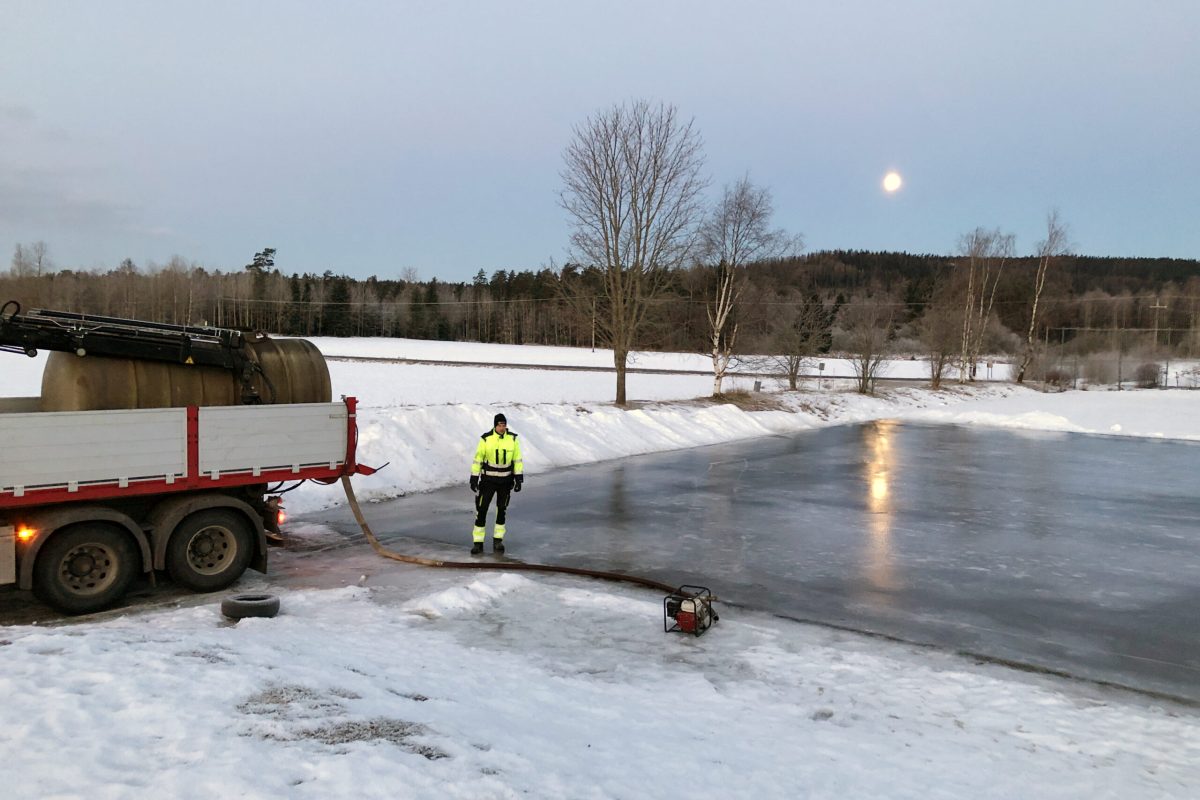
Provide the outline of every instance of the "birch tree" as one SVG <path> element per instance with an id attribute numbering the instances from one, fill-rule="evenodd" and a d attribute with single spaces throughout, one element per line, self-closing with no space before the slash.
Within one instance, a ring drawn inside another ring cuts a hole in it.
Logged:
<path id="1" fill-rule="evenodd" d="M 1039 312 L 1039 305 L 1049 268 L 1056 257 L 1065 253 L 1069 245 L 1067 241 L 1067 229 L 1060 219 L 1056 209 L 1048 213 L 1046 220 L 1046 238 L 1038 243 L 1038 264 L 1034 282 L 1030 321 L 1023 353 L 1016 377 L 1016 383 L 1023 383 L 1028 368 L 1033 358 L 1036 342 L 1035 335 Z M 1091 327 L 1090 321 L 1085 321 L 1085 327 Z"/>
<path id="2" fill-rule="evenodd" d="M 792 254 L 799 251 L 801 241 L 789 237 L 783 229 L 771 230 L 770 223 L 774 207 L 769 189 L 754 186 L 746 175 L 733 185 L 725 187 L 721 198 L 701 228 L 700 238 L 703 257 L 711 267 L 715 284 L 711 299 L 706 307 L 709 330 L 709 341 L 714 377 L 713 396 L 720 395 L 724 378 L 734 358 L 738 329 L 736 309 L 748 283 L 747 264 Z"/>
<path id="3" fill-rule="evenodd" d="M 559 201 L 572 220 L 573 261 L 601 269 L 602 276 L 596 321 L 598 337 L 613 349 L 616 372 L 616 404 L 626 405 L 626 365 L 652 302 L 665 287 L 671 271 L 681 266 L 695 250 L 697 224 L 702 214 L 700 195 L 707 184 L 701 174 L 704 163 L 701 139 L 692 121 L 682 122 L 673 106 L 638 101 L 599 112 L 574 129 L 572 140 L 564 152 L 563 187 Z M 590 307 L 592 298 L 582 296 L 577 284 L 564 284 L 564 295 Z"/>
<path id="4" fill-rule="evenodd" d="M 961 263 L 964 286 L 962 327 L 960 340 L 959 381 L 964 383 L 975 378 L 975 370 L 993 308 L 996 290 L 1006 262 L 1013 256 L 1015 237 L 1011 234 L 1004 234 L 998 229 L 990 231 L 982 228 L 977 228 L 960 239 L 960 252 L 966 261 Z"/>

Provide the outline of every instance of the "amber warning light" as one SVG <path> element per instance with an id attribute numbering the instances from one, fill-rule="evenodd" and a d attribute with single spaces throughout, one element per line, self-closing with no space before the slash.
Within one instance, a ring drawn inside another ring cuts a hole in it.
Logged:
<path id="1" fill-rule="evenodd" d="M 36 536 L 36 532 L 33 528 L 23 527 L 16 530 L 16 536 L 19 541 L 23 542 L 27 542 Z"/>

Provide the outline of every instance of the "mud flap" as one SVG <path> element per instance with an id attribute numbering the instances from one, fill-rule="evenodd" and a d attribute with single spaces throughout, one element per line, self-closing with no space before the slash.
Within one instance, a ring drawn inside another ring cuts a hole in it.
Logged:
<path id="1" fill-rule="evenodd" d="M 16 545 L 15 528 L 11 526 L 2 526 L 0 530 L 0 586 L 16 583 Z"/>

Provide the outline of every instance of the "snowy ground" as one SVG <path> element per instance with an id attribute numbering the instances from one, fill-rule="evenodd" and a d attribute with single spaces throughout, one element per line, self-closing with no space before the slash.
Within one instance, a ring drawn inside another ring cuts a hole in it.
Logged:
<path id="1" fill-rule="evenodd" d="M 280 591 L 284 610 L 277 619 L 223 623 L 214 600 L 197 598 L 185 608 L 122 613 L 56 627 L 0 626 L 1 741 L 11 755 L 1 773 L 13 797 L 214 797 L 494 797 L 647 798 L 698 794 L 715 797 L 1035 797 L 1190 798 L 1200 795 L 1200 727 L 1195 709 L 970 662 L 956 657 L 728 609 L 712 632 L 699 639 L 661 633 L 661 597 L 641 590 L 561 578 L 439 573 L 348 554 L 321 588 L 288 591 L 257 574 L 238 588 Z M 464 481 L 474 441 L 501 409 L 523 440 L 531 490 L 539 473 L 570 464 L 882 417 L 954 423 L 1200 440 L 1200 393 L 1175 391 L 1041 393 L 1005 385 L 939 392 L 905 387 L 871 399 L 811 384 L 802 393 L 765 393 L 755 410 L 692 400 L 709 392 L 712 380 L 699 376 L 630 376 L 631 412 L 611 407 L 611 374 L 333 361 L 335 394 L 354 394 L 364 401 L 360 461 L 391 464 L 381 475 L 355 479 L 361 496 L 385 497 Z M 607 363 L 589 351 L 372 340 L 321 340 L 326 354 L 515 363 Z M 37 394 L 39 361 L 12 357 L 0 362 L 0 396 Z M 337 502 L 336 490 L 302 488 L 289 496 L 293 513 Z M 691 356 L 646 357 L 638 366 L 694 368 Z"/>

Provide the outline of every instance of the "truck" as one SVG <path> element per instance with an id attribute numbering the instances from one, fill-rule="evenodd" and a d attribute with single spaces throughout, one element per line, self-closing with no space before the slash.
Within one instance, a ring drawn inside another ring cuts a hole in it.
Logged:
<path id="1" fill-rule="evenodd" d="M 0 398 L 0 586 L 16 586 L 66 614 L 90 613 L 118 604 L 139 574 L 153 581 L 162 574 L 194 592 L 215 592 L 229 587 L 248 569 L 266 572 L 269 536 L 278 535 L 283 486 L 309 480 L 328 483 L 373 469 L 356 463 L 357 399 L 349 396 L 333 402 L 325 360 L 310 342 L 205 326 L 184 326 L 44 310 L 25 312 L 11 300 L 0 307 L 0 349 L 31 356 L 48 349 L 40 397 Z"/>

